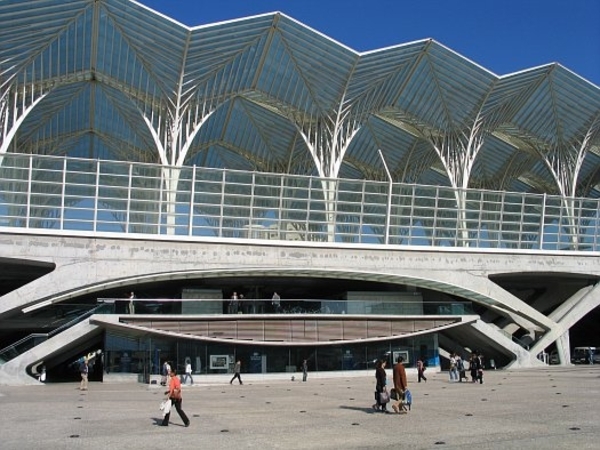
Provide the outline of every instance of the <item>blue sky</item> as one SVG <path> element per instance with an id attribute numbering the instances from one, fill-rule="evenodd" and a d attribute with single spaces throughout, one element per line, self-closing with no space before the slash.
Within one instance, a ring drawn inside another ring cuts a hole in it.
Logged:
<path id="1" fill-rule="evenodd" d="M 426 38 L 432 38 L 467 58 L 499 75 L 506 74 L 553 62 L 557 62 L 600 87 L 600 0 L 331 0 L 137 0 L 141 3 L 189 26 L 201 25 L 275 11 L 279 11 L 358 51 L 366 51 L 405 43 Z"/>

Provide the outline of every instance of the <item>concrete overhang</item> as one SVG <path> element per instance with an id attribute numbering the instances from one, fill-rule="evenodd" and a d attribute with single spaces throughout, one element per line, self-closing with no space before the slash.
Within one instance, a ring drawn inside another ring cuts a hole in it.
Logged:
<path id="1" fill-rule="evenodd" d="M 90 317 L 90 323 L 108 329 L 137 336 L 152 335 L 209 342 L 242 345 L 254 344 L 274 346 L 327 346 L 385 341 L 423 335 L 476 322 L 480 317 L 475 315 L 453 316 L 401 316 L 318 314 L 275 315 L 271 314 L 215 315 L 192 315 L 183 317 L 179 315 L 133 315 L 103 314 Z"/>

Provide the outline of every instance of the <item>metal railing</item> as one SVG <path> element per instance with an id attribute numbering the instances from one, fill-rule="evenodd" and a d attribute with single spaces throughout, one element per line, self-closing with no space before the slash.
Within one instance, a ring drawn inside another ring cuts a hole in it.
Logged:
<path id="1" fill-rule="evenodd" d="M 430 186 L 349 179 L 329 179 L 281 174 L 188 167 L 176 168 L 150 164 L 17 154 L 6 154 L 0 158 L 0 229 L 15 228 L 34 229 L 62 233 L 70 231 L 154 236 L 253 239 L 441 247 L 503 248 L 514 250 L 542 250 L 598 251 L 600 247 L 600 199 L 566 198 L 559 196 Z"/>
<path id="2" fill-rule="evenodd" d="M 377 300 L 373 299 L 363 300 L 290 299 L 280 299 L 278 307 L 271 299 L 245 299 L 234 301 L 227 299 L 163 299 L 134 299 L 134 314 L 179 314 L 183 315 L 202 314 L 325 314 L 342 315 L 346 314 L 363 315 L 380 315 L 384 316 L 395 315 L 439 315 L 446 316 L 475 314 L 471 302 L 465 301 L 428 301 L 418 300 L 410 301 L 401 299 Z M 101 313 L 109 313 L 129 314 L 130 300 L 121 298 L 99 298 L 98 302 L 107 306 Z"/>
<path id="3" fill-rule="evenodd" d="M 101 304 L 92 308 L 80 315 L 47 333 L 33 333 L 0 350 L 0 365 L 20 355 L 61 332 L 84 320 L 94 314 L 107 313 L 111 311 L 110 305 Z"/>

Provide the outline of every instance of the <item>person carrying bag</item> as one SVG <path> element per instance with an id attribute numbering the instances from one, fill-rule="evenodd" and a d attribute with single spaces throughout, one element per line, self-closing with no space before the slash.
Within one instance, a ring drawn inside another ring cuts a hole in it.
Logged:
<path id="1" fill-rule="evenodd" d="M 386 386 L 387 382 L 387 378 L 386 374 L 385 367 L 387 363 L 385 360 L 378 360 L 376 364 L 376 373 L 375 371 L 376 382 L 375 397 L 376 403 L 372 405 L 373 409 L 376 411 L 386 412 L 387 410 L 386 406 L 389 401 L 389 394 Z"/>
<path id="2" fill-rule="evenodd" d="M 182 408 L 182 388 L 180 380 L 176 373 L 176 369 L 171 369 L 169 373 L 170 380 L 169 383 L 169 390 L 164 392 L 168 397 L 168 401 L 173 405 L 187 428 L 191 423 Z M 169 426 L 170 412 L 171 407 L 169 407 L 168 412 L 165 413 L 161 425 L 164 426 Z"/>
<path id="3" fill-rule="evenodd" d="M 405 392 L 407 392 L 407 377 L 405 368 L 403 364 L 404 359 L 400 354 L 397 358 L 397 362 L 393 369 L 393 374 L 394 390 L 396 393 L 396 401 L 392 405 L 392 409 L 397 413 L 406 412 L 405 403 L 403 403 Z"/>

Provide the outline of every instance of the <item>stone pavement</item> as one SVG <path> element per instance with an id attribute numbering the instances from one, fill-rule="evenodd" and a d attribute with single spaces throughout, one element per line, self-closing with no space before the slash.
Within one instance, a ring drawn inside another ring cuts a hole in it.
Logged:
<path id="1" fill-rule="evenodd" d="M 556 367 L 516 371 L 486 371 L 483 385 L 468 383 L 449 383 L 446 373 L 429 373 L 429 382 L 418 384 L 411 372 L 409 382 L 414 402 L 412 411 L 405 415 L 378 413 L 372 410 L 374 383 L 374 376 L 353 377 L 342 374 L 327 379 L 309 375 L 308 382 L 259 378 L 242 374 L 245 385 L 230 385 L 225 377 L 209 384 L 197 379 L 198 384 L 184 388 L 183 408 L 191 420 L 191 426 L 185 429 L 179 416 L 173 410 L 169 427 L 156 426 L 161 419 L 159 405 L 164 387 L 132 383 L 110 384 L 91 382 L 89 392 L 79 392 L 77 383 L 51 384 L 26 387 L 0 387 L 0 400 L 3 416 L 0 428 L 0 448 L 4 450 L 23 449 L 234 449 L 374 449 L 397 448 L 420 449 L 600 449 L 600 366 L 579 366 L 566 368 Z"/>

